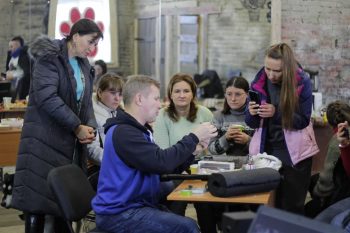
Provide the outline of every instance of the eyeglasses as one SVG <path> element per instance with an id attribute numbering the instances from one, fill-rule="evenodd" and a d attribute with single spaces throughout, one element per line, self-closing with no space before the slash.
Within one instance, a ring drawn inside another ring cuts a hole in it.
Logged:
<path id="1" fill-rule="evenodd" d="M 245 94 L 246 93 L 242 93 L 236 92 L 238 93 L 229 93 L 227 95 L 227 93 L 223 95 L 228 99 L 229 97 L 230 99 L 234 97 L 237 98 L 239 98 Z"/>

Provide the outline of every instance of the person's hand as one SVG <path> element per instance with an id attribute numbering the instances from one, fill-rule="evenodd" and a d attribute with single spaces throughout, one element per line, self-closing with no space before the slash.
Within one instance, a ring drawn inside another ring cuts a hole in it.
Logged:
<path id="1" fill-rule="evenodd" d="M 260 106 L 257 104 L 255 103 L 257 102 L 251 101 L 250 100 L 248 107 L 248 111 L 249 109 L 250 115 L 251 115 L 253 116 L 259 114 L 257 113 L 258 109 L 254 109 Z"/>
<path id="2" fill-rule="evenodd" d="M 92 141 L 96 140 L 94 133 L 94 129 L 91 127 L 83 125 L 79 125 L 75 130 L 74 132 L 77 137 L 78 138 L 80 143 L 87 144 L 93 143 L 92 142 Z"/>
<path id="3" fill-rule="evenodd" d="M 248 142 L 249 138 L 250 137 L 246 134 L 242 132 L 238 132 L 240 133 L 235 134 L 233 138 L 235 143 L 242 144 L 246 144 Z"/>
<path id="4" fill-rule="evenodd" d="M 6 78 L 9 82 L 10 81 L 13 79 L 13 75 L 11 74 L 10 74 L 6 76 Z"/>
<path id="5" fill-rule="evenodd" d="M 264 103 L 264 104 L 260 106 L 257 112 L 258 113 L 260 117 L 268 118 L 273 116 L 275 113 L 275 108 L 272 104 Z"/>
<path id="6" fill-rule="evenodd" d="M 202 151 L 206 150 L 206 147 L 207 149 L 209 143 L 209 139 L 207 139 L 207 140 L 199 142 L 196 147 L 196 150 L 192 153 L 195 155 L 202 152 Z"/>
<path id="7" fill-rule="evenodd" d="M 218 135 L 217 130 L 217 128 L 210 123 L 208 122 L 204 123 L 203 123 L 197 126 L 197 127 L 191 132 L 197 136 L 200 142 L 205 141 L 209 139 Z"/>
<path id="8" fill-rule="evenodd" d="M 339 144 L 343 147 L 347 147 L 349 144 L 349 140 L 348 140 L 344 137 L 344 133 L 346 132 L 343 131 L 345 127 L 348 128 L 348 122 L 346 121 L 343 123 L 338 124 L 338 128 L 337 137 Z"/>
<path id="9" fill-rule="evenodd" d="M 235 135 L 239 134 L 241 131 L 242 130 L 238 129 L 238 126 L 230 126 L 228 129 L 228 130 L 225 135 L 227 140 L 229 141 L 230 140 L 234 139 Z"/>

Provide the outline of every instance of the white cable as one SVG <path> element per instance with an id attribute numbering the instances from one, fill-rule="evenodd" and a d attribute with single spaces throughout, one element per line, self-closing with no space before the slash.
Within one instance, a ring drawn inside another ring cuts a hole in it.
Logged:
<path id="1" fill-rule="evenodd" d="M 277 158 L 271 155 L 268 155 L 264 152 L 265 153 L 261 154 L 260 153 L 253 157 L 254 164 L 257 169 L 260 168 L 270 168 L 274 169 L 278 171 L 282 165 L 282 162 Z"/>

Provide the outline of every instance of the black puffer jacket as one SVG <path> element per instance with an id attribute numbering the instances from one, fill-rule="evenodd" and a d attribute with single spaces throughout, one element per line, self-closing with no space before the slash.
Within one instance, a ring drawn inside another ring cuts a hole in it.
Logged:
<path id="1" fill-rule="evenodd" d="M 80 124 L 95 127 L 97 126 L 92 107 L 92 96 L 93 80 L 90 74 L 90 66 L 87 59 L 77 59 L 85 78 L 85 87 L 79 117 L 77 114 L 77 96 L 76 92 L 77 84 L 72 67 L 69 62 L 67 45 L 65 39 L 61 40 L 52 40 L 46 36 L 41 36 L 33 42 L 30 48 L 30 53 L 34 59 L 33 79 L 30 86 L 29 95 L 29 104 L 25 116 L 18 153 L 12 203 L 12 207 L 21 210 L 36 214 L 45 214 L 57 216 L 61 215 L 57 205 L 47 183 L 47 176 L 51 169 L 72 163 L 73 159 L 74 149 L 76 145 L 80 153 L 81 167 L 86 170 L 86 161 L 85 154 L 87 150 L 86 146 L 76 142 L 76 138 L 74 131 Z"/>

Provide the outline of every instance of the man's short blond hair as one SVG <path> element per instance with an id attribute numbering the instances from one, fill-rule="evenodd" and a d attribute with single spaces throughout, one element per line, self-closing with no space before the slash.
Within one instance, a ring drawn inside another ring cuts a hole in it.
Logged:
<path id="1" fill-rule="evenodd" d="M 154 85 L 158 88 L 160 88 L 160 83 L 156 80 L 153 78 L 149 76 L 139 75 L 133 75 L 128 77 L 127 76 L 127 81 L 123 88 L 123 98 L 124 104 L 125 106 L 129 106 L 131 105 L 136 94 L 140 93 L 143 97 L 147 98 L 151 91 L 150 87 L 152 86 L 150 85 Z"/>

